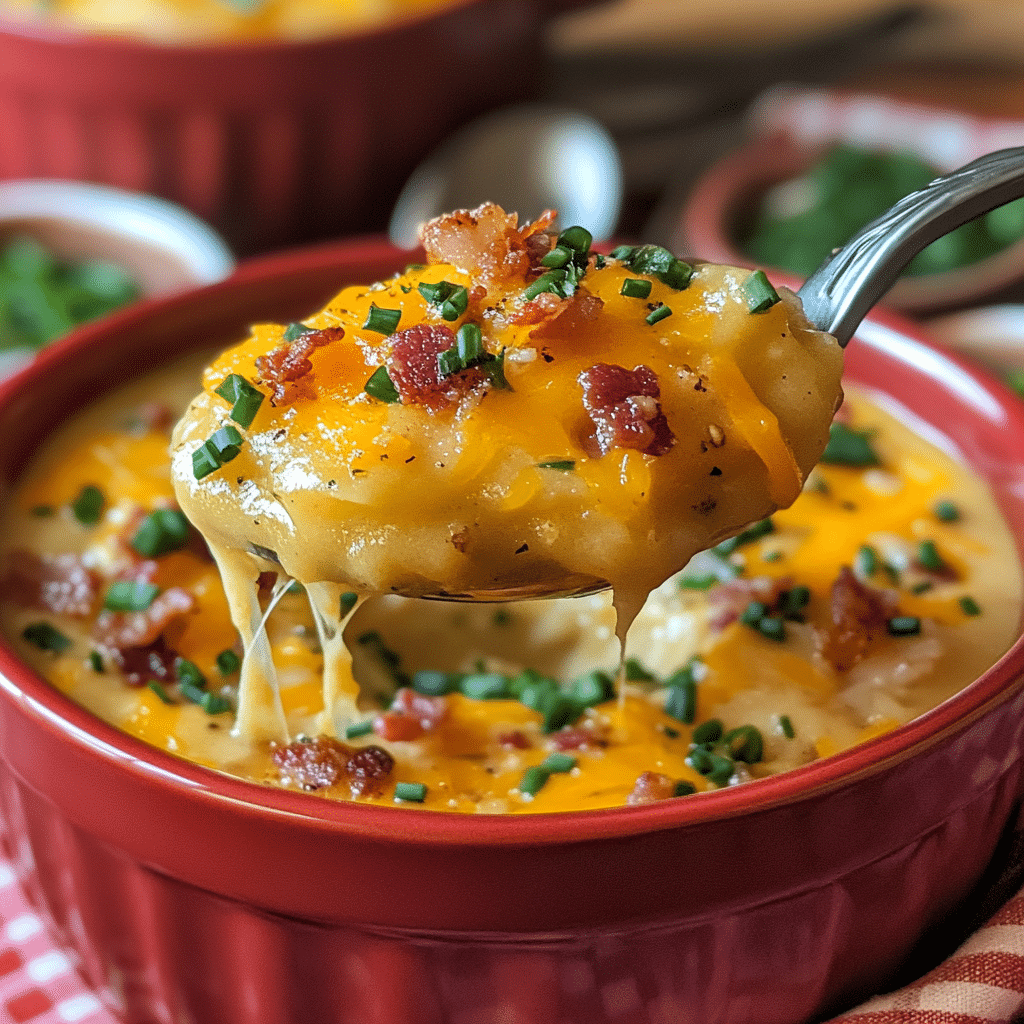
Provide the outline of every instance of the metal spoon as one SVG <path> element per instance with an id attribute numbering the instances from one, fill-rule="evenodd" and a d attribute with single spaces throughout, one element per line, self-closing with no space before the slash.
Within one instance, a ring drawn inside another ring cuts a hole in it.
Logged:
<path id="1" fill-rule="evenodd" d="M 398 246 L 412 249 L 417 243 L 420 223 L 452 209 L 470 208 L 489 201 L 519 213 L 524 220 L 533 220 L 548 208 L 558 209 L 562 226 L 578 224 L 589 229 L 595 238 L 607 238 L 616 227 L 623 193 L 623 174 L 615 142 L 597 119 L 569 108 L 545 104 L 525 104 L 501 109 L 470 122 L 432 154 L 413 173 L 399 197 L 389 223 L 389 237 Z"/>

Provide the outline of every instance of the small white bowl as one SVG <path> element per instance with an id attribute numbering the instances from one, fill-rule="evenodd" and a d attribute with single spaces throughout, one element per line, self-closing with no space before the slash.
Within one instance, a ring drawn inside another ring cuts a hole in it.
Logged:
<path id="1" fill-rule="evenodd" d="M 204 222 L 178 205 L 151 196 L 78 181 L 43 179 L 0 182 L 0 242 L 22 233 L 34 238 L 57 257 L 73 261 L 91 259 L 109 261 L 124 269 L 135 281 L 146 298 L 164 296 L 220 281 L 234 272 L 235 258 L 223 239 Z M 0 380 L 32 360 L 36 350 L 20 349 L 0 353 Z"/>

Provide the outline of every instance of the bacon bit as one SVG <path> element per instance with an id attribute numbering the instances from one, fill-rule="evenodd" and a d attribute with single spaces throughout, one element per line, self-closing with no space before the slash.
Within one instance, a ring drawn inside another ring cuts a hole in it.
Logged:
<path id="1" fill-rule="evenodd" d="M 420 236 L 429 263 L 449 263 L 490 285 L 516 280 L 523 281 L 534 263 L 550 249 L 551 241 L 546 232 L 557 215 L 548 209 L 536 221 L 519 228 L 517 213 L 508 214 L 496 204 L 486 203 L 472 210 L 460 210 L 434 218 L 422 226 Z"/>
<path id="2" fill-rule="evenodd" d="M 172 622 L 182 615 L 192 611 L 195 606 L 195 597 L 182 587 L 171 587 L 159 593 L 147 610 L 136 612 L 124 612 L 102 611 L 93 627 L 93 636 L 106 647 L 113 649 L 122 649 L 144 647 L 155 642 Z"/>
<path id="3" fill-rule="evenodd" d="M 273 749 L 271 759 L 277 768 L 280 776 L 296 784 L 305 790 L 311 791 L 332 786 L 344 777 L 352 755 L 352 749 L 332 737 L 320 736 L 309 742 L 295 742 Z"/>
<path id="4" fill-rule="evenodd" d="M 308 377 L 312 374 L 313 368 L 309 357 L 314 350 L 344 336 L 344 329 L 340 327 L 331 327 L 308 332 L 265 355 L 257 357 L 256 366 L 259 374 L 258 383 L 271 386 L 271 398 L 277 404 L 289 404 L 301 397 L 313 397 Z"/>
<path id="5" fill-rule="evenodd" d="M 715 585 L 707 591 L 707 597 L 712 613 L 709 623 L 712 629 L 721 630 L 736 621 L 751 601 L 761 602 L 770 610 L 776 607 L 783 593 L 792 588 L 793 581 L 791 576 L 781 577 L 758 576 L 737 579 Z"/>
<path id="6" fill-rule="evenodd" d="M 831 622 L 823 634 L 819 634 L 820 651 L 825 658 L 839 672 L 846 672 L 864 658 L 872 641 L 885 633 L 888 609 L 886 600 L 882 594 L 867 587 L 858 580 L 849 567 L 843 566 L 833 584 L 831 592 Z"/>
<path id="7" fill-rule="evenodd" d="M 663 774 L 645 770 L 637 779 L 633 789 L 628 796 L 626 803 L 630 805 L 641 805 L 653 803 L 673 797 L 675 790 L 674 780 Z"/>
<path id="8" fill-rule="evenodd" d="M 432 697 L 420 694 L 408 687 L 402 687 L 397 691 L 390 710 L 374 718 L 374 731 L 385 740 L 396 741 L 415 739 L 432 730 L 445 718 L 448 712 L 448 702 L 446 697 Z"/>
<path id="9" fill-rule="evenodd" d="M 40 556 L 23 550 L 10 551 L 8 563 L 8 574 L 2 585 L 2 595 L 23 607 L 44 610 L 83 619 L 90 615 L 97 597 L 100 581 L 99 576 L 84 566 L 80 558 L 74 554 L 48 555 Z"/>
<path id="10" fill-rule="evenodd" d="M 394 767 L 394 759 L 387 751 L 376 745 L 357 748 L 352 754 L 345 768 L 345 772 L 352 798 L 379 794 Z"/>
<path id="11" fill-rule="evenodd" d="M 675 438 L 660 407 L 660 387 L 655 373 L 646 365 L 639 365 L 631 371 L 617 365 L 600 363 L 581 373 L 577 378 L 583 389 L 583 404 L 596 428 L 595 444 L 600 454 L 605 454 L 613 447 L 634 449 L 650 455 L 661 456 L 675 444 Z"/>
<path id="12" fill-rule="evenodd" d="M 509 750 L 522 750 L 529 749 L 531 745 L 530 741 L 526 734 L 520 730 L 512 730 L 514 731 L 500 733 L 497 738 L 498 744 L 503 748 Z"/>
<path id="13" fill-rule="evenodd" d="M 132 426 L 144 431 L 156 431 L 167 432 L 175 421 L 175 415 L 170 406 L 164 403 L 154 402 L 148 402 L 140 405 L 134 414 Z"/>
<path id="14" fill-rule="evenodd" d="M 178 653 L 168 647 L 162 637 L 158 637 L 153 643 L 144 646 L 120 648 L 116 647 L 109 648 L 111 658 L 122 674 L 127 685 L 134 687 L 142 687 L 152 680 L 164 683 L 175 681 L 174 663 Z"/>
<path id="15" fill-rule="evenodd" d="M 607 740 L 592 729 L 579 726 L 566 727 L 550 736 L 547 743 L 554 749 L 560 751 L 565 751 L 607 746 Z"/>
<path id="16" fill-rule="evenodd" d="M 597 317 L 603 307 L 603 300 L 580 287 L 571 297 L 564 298 L 549 292 L 543 293 L 524 305 L 520 310 L 509 318 L 510 323 L 529 326 L 537 325 L 529 334 L 530 339 L 542 340 L 557 336 L 569 336 Z"/>
<path id="17" fill-rule="evenodd" d="M 448 325 L 423 323 L 398 332 L 391 336 L 391 353 L 388 370 L 403 404 L 421 403 L 433 408 L 446 403 L 448 391 L 452 390 L 458 379 L 464 376 L 460 373 L 447 378 L 440 375 L 437 360 L 438 354 L 454 346 L 456 342 L 455 334 Z"/>

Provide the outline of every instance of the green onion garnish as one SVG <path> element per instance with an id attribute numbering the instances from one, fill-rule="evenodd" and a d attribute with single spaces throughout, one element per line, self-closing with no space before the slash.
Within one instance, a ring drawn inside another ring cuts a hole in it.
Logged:
<path id="1" fill-rule="evenodd" d="M 871 577 L 876 571 L 878 564 L 878 557 L 876 549 L 870 545 L 862 545 L 855 556 L 854 567 L 860 575 L 867 577 Z"/>
<path id="2" fill-rule="evenodd" d="M 907 636 L 918 635 L 921 630 L 921 621 L 918 617 L 912 616 L 897 616 L 888 620 L 887 625 L 887 629 L 890 634 L 894 636 Z"/>
<path id="3" fill-rule="evenodd" d="M 388 372 L 386 365 L 382 365 L 375 370 L 364 386 L 364 391 L 372 397 L 389 404 L 398 402 L 401 398 Z"/>
<path id="4" fill-rule="evenodd" d="M 207 680 L 195 663 L 182 657 L 177 657 L 174 661 L 174 668 L 176 677 L 180 684 L 194 686 L 201 689 L 206 688 Z"/>
<path id="5" fill-rule="evenodd" d="M 469 297 L 467 289 L 463 286 L 457 286 L 448 297 L 441 304 L 441 316 L 447 321 L 454 321 L 467 311 Z"/>
<path id="6" fill-rule="evenodd" d="M 146 685 L 165 705 L 172 705 L 175 703 L 162 685 L 156 680 L 149 680 Z"/>
<path id="7" fill-rule="evenodd" d="M 200 480 L 233 459 L 238 455 L 244 440 L 235 427 L 229 424 L 218 430 L 206 441 L 194 451 L 192 456 L 194 478 Z"/>
<path id="8" fill-rule="evenodd" d="M 443 696 L 458 691 L 461 679 L 460 674 L 431 670 L 419 670 L 413 674 L 411 682 L 412 688 L 417 692 L 429 696 Z"/>
<path id="9" fill-rule="evenodd" d="M 614 697 L 614 681 L 609 674 L 600 670 L 595 670 L 575 678 L 566 688 L 566 693 L 581 706 L 588 707 L 602 703 Z"/>
<path id="10" fill-rule="evenodd" d="M 793 739 L 795 736 L 795 731 L 790 718 L 788 715 L 783 714 L 778 717 L 779 724 L 784 736 L 789 739 Z"/>
<path id="11" fill-rule="evenodd" d="M 692 795 L 696 793 L 696 788 L 691 782 L 684 780 L 676 781 L 673 793 L 673 797 L 680 797 Z"/>
<path id="12" fill-rule="evenodd" d="M 213 716 L 231 711 L 231 704 L 223 698 L 215 694 L 197 687 L 190 683 L 182 683 L 180 688 L 183 695 L 191 702 L 200 706 L 208 716 Z"/>
<path id="13" fill-rule="evenodd" d="M 470 699 L 481 700 L 508 699 L 511 695 L 509 688 L 509 677 L 499 673 L 469 673 L 462 678 L 459 684 L 459 689 L 462 694 Z"/>
<path id="14" fill-rule="evenodd" d="M 105 670 L 104 662 L 101 654 L 96 650 L 92 650 L 90 653 L 88 658 L 90 666 L 93 672 L 100 674 L 104 672 Z"/>
<path id="15" fill-rule="evenodd" d="M 872 431 L 858 432 L 839 422 L 833 422 L 830 427 L 830 438 L 821 459 L 822 463 L 860 467 L 880 465 L 880 459 L 871 444 Z"/>
<path id="16" fill-rule="evenodd" d="M 669 250 L 657 245 L 643 245 L 635 247 L 619 247 L 613 250 L 612 256 L 622 261 L 628 269 L 636 273 L 652 276 L 676 290 L 681 290 L 689 286 L 693 273 L 693 267 L 674 256 Z"/>
<path id="17" fill-rule="evenodd" d="M 723 740 L 732 758 L 750 764 L 758 763 L 762 760 L 764 751 L 763 738 L 759 730 L 752 725 L 746 725 L 731 730 L 724 735 Z"/>
<path id="18" fill-rule="evenodd" d="M 479 326 L 474 323 L 464 323 L 458 330 L 456 336 L 456 349 L 463 366 L 466 366 L 480 359 L 484 353 L 481 331 Z"/>
<path id="19" fill-rule="evenodd" d="M 670 307 L 662 303 L 649 312 L 645 318 L 645 322 L 650 325 L 654 325 L 672 315 L 672 311 Z"/>
<path id="20" fill-rule="evenodd" d="M 642 663 L 637 659 L 632 657 L 626 659 L 624 667 L 626 681 L 642 681 L 647 682 L 656 680 L 656 676 L 644 667 Z"/>
<path id="21" fill-rule="evenodd" d="M 684 668 L 672 676 L 669 681 L 669 686 L 664 709 L 666 715 L 686 724 L 690 724 L 694 721 L 696 710 L 696 683 L 691 672 Z"/>
<path id="22" fill-rule="evenodd" d="M 558 269 L 564 267 L 573 260 L 574 252 L 570 249 L 561 245 L 557 245 L 540 260 L 541 265 L 547 268 Z"/>
<path id="23" fill-rule="evenodd" d="M 575 468 L 575 460 L 563 459 L 565 460 L 553 460 L 542 462 L 536 464 L 537 468 L 549 469 L 564 472 L 572 472 Z"/>
<path id="24" fill-rule="evenodd" d="M 557 752 L 549 755 L 541 762 L 541 766 L 552 773 L 568 773 L 577 765 L 577 758 L 565 753 Z"/>
<path id="25" fill-rule="evenodd" d="M 786 634 L 784 620 L 781 616 L 774 616 L 765 615 L 759 621 L 756 626 L 759 633 L 768 639 L 778 642 L 783 642 L 786 638 Z"/>
<path id="26" fill-rule="evenodd" d="M 215 451 L 210 445 L 207 440 L 192 453 L 193 473 L 196 480 L 202 479 L 219 469 L 221 464 Z"/>
<path id="27" fill-rule="evenodd" d="M 179 509 L 157 509 L 144 517 L 131 540 L 131 547 L 141 555 L 152 558 L 184 548 L 189 541 L 189 521 Z"/>
<path id="28" fill-rule="evenodd" d="M 85 485 L 71 504 L 72 512 L 79 523 L 88 526 L 94 525 L 100 520 L 105 501 L 104 495 L 99 488 L 93 485 Z"/>
<path id="29" fill-rule="evenodd" d="M 241 664 L 240 658 L 234 651 L 229 648 L 219 652 L 215 659 L 218 670 L 221 675 L 226 677 L 239 671 Z"/>
<path id="30" fill-rule="evenodd" d="M 931 540 L 924 540 L 919 544 L 917 552 L 917 562 L 922 568 L 932 571 L 940 571 L 946 567 L 946 563 L 942 558 L 937 549 L 935 542 Z"/>
<path id="31" fill-rule="evenodd" d="M 358 600 L 358 593 L 349 591 L 351 592 L 344 592 L 340 595 L 339 602 L 339 619 L 344 619 L 355 606 Z"/>
<path id="32" fill-rule="evenodd" d="M 722 721 L 717 718 L 713 718 L 707 720 L 694 728 L 692 735 L 692 742 L 699 745 L 716 742 L 722 738 L 724 727 Z"/>
<path id="33" fill-rule="evenodd" d="M 39 518 L 49 518 L 56 514 L 55 506 L 42 504 L 42 505 L 33 506 L 30 512 L 32 516 Z"/>
<path id="34" fill-rule="evenodd" d="M 919 595 L 927 592 L 934 588 L 934 582 L 925 580 L 917 583 L 910 587 L 910 591 L 912 594 Z"/>
<path id="35" fill-rule="evenodd" d="M 954 502 L 947 500 L 941 500 L 936 502 L 933 508 L 933 512 L 937 519 L 943 522 L 953 522 L 959 520 L 961 516 L 961 512 L 958 506 Z"/>
<path id="36" fill-rule="evenodd" d="M 780 610 L 783 618 L 793 621 L 803 621 L 803 612 L 810 600 L 811 594 L 808 586 L 798 585 L 784 592 L 780 604 Z"/>
<path id="37" fill-rule="evenodd" d="M 560 233 L 557 240 L 558 245 L 569 249 L 578 254 L 586 255 L 589 251 L 594 236 L 584 227 L 576 225 L 567 228 Z"/>
<path id="38" fill-rule="evenodd" d="M 620 292 L 622 296 L 645 299 L 649 296 L 653 286 L 651 281 L 640 278 L 627 278 L 623 280 Z"/>
<path id="39" fill-rule="evenodd" d="M 358 738 L 369 734 L 373 732 L 373 722 L 369 720 L 357 722 L 348 725 L 345 730 L 345 739 L 351 739 Z"/>
<path id="40" fill-rule="evenodd" d="M 395 799 L 407 802 L 412 802 L 423 803 L 427 793 L 427 787 L 425 784 L 416 782 L 398 782 L 395 787 Z"/>
<path id="41" fill-rule="evenodd" d="M 72 641 L 48 622 L 39 622 L 31 624 L 24 629 L 22 633 L 23 638 L 43 650 L 47 650 L 59 654 L 69 649 L 72 645 Z"/>
<path id="42" fill-rule="evenodd" d="M 287 325 L 283 334 L 283 341 L 290 342 L 296 340 L 304 334 L 311 333 L 313 329 L 300 322 L 292 322 Z"/>
<path id="43" fill-rule="evenodd" d="M 547 782 L 550 776 L 550 771 L 541 765 L 536 765 L 527 769 L 522 778 L 518 787 L 521 793 L 532 796 L 536 794 Z"/>
<path id="44" fill-rule="evenodd" d="M 770 517 L 753 524 L 742 531 L 735 536 L 720 543 L 712 549 L 715 554 L 721 557 L 726 557 L 731 554 L 739 547 L 745 545 L 773 532 L 775 528 L 774 523 Z"/>
<path id="45" fill-rule="evenodd" d="M 149 608 L 160 591 L 160 587 L 152 583 L 140 581 L 116 581 L 110 584 L 104 599 L 103 609 L 119 612 L 135 612 L 144 611 Z"/>
<path id="46" fill-rule="evenodd" d="M 981 609 L 977 602 L 970 596 L 962 596 L 959 601 L 959 605 L 964 614 L 968 616 L 976 616 L 981 614 Z"/>
<path id="47" fill-rule="evenodd" d="M 751 274 L 744 283 L 743 288 L 749 312 L 755 314 L 764 312 L 780 301 L 780 297 L 762 270 L 758 270 Z"/>
<path id="48" fill-rule="evenodd" d="M 714 573 L 705 573 L 692 575 L 686 574 L 679 577 L 678 582 L 679 589 L 685 589 L 703 591 L 709 589 L 719 582 L 719 578 Z"/>
<path id="49" fill-rule="evenodd" d="M 447 377 L 455 373 L 460 371 L 464 368 L 464 364 L 457 350 L 453 348 L 438 353 L 436 358 L 438 369 L 438 373 L 440 377 Z"/>
<path id="50" fill-rule="evenodd" d="M 562 297 L 569 297 L 564 294 L 567 278 L 566 270 L 556 269 L 544 273 L 530 284 L 524 291 L 524 297 L 530 302 L 545 292 L 551 292 Z"/>
<path id="51" fill-rule="evenodd" d="M 371 302 L 369 313 L 363 325 L 363 329 L 384 335 L 391 335 L 397 330 L 402 314 L 401 309 L 382 308 Z"/>
<path id="52" fill-rule="evenodd" d="M 440 304 L 450 297 L 458 286 L 450 282 L 443 280 L 439 282 L 421 282 L 416 286 L 420 294 L 428 303 L 435 304 Z"/>
<path id="53" fill-rule="evenodd" d="M 252 423 L 265 397 L 263 393 L 251 385 L 248 380 L 238 374 L 232 373 L 215 389 L 215 393 L 232 403 L 230 417 L 244 428 L 248 428 Z"/>

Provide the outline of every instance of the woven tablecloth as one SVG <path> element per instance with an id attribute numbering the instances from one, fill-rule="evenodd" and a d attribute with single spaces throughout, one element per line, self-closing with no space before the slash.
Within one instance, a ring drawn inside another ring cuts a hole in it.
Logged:
<path id="1" fill-rule="evenodd" d="M 1024 1024 L 1024 872 L 1024 827 L 1007 843 L 994 879 L 976 899 L 975 919 L 984 914 L 985 920 L 956 951 L 937 966 L 892 994 L 879 996 L 827 1023 L 832 1024 L 1010 1024 Z M 0 856 L 0 1024 L 116 1024 L 116 1020 L 76 973 L 73 959 L 53 945 L 41 921 L 20 893 L 11 864 Z"/>

